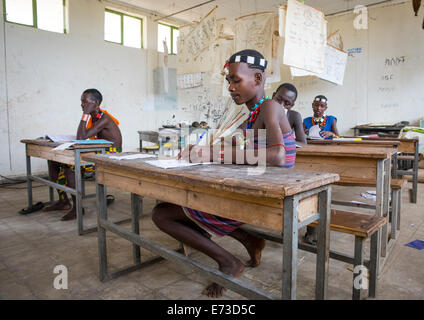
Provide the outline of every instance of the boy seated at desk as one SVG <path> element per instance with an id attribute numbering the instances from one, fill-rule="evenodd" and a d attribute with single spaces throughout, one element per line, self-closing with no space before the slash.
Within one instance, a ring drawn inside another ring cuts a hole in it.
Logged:
<path id="1" fill-rule="evenodd" d="M 296 139 L 296 141 L 300 144 L 306 145 L 307 143 L 306 137 L 303 126 L 302 117 L 300 113 L 296 111 L 292 110 L 296 101 L 298 94 L 297 90 L 295 86 L 289 83 L 282 83 L 273 94 L 272 99 L 274 100 L 282 106 L 287 110 L 287 118 L 291 127 L 294 131 Z"/>
<path id="2" fill-rule="evenodd" d="M 103 98 L 100 92 L 96 89 L 86 89 L 81 96 L 81 105 L 83 112 L 81 120 L 79 124 L 76 136 L 78 140 L 93 139 L 104 139 L 113 142 L 112 147 L 106 148 L 105 153 L 114 153 L 121 152 L 122 144 L 122 138 L 119 126 L 119 121 L 112 116 L 106 111 L 99 108 Z M 66 185 L 71 188 L 75 189 L 75 177 L 74 166 L 67 165 L 52 161 L 48 161 L 49 176 L 51 181 L 56 182 L 62 185 Z M 76 219 L 76 197 L 72 194 L 73 206 L 71 204 L 66 193 L 61 190 L 57 190 L 59 195 L 59 201 L 50 206 L 44 208 L 43 211 L 70 210 L 66 215 L 61 218 L 62 221 L 66 221 Z M 81 168 L 84 171 L 94 171 L 94 166 L 88 165 Z"/>
<path id="3" fill-rule="evenodd" d="M 333 116 L 324 114 L 327 109 L 327 104 L 328 100 L 324 95 L 319 95 L 314 98 L 312 105 L 313 113 L 313 117 L 308 117 L 304 119 L 303 123 L 305 132 L 308 138 L 317 138 L 332 139 L 338 137 L 339 135 L 337 127 L 337 118 Z"/>
<path id="4" fill-rule="evenodd" d="M 261 252 L 265 245 L 265 240 L 250 234 L 240 228 L 244 223 L 169 203 L 160 203 L 153 209 L 152 219 L 159 229 L 185 244 L 202 252 L 216 261 L 221 272 L 236 277 L 240 275 L 246 266 L 255 267 L 260 264 Z M 226 79 L 229 84 L 229 91 L 234 102 L 238 105 L 246 104 L 250 112 L 250 116 L 239 128 L 246 133 L 246 129 L 254 129 L 248 133 L 254 133 L 254 143 L 247 143 L 247 148 L 252 148 L 255 154 L 261 151 L 256 145 L 259 129 L 266 129 L 266 142 L 262 150 L 266 156 L 266 161 L 268 165 L 290 168 L 294 167 L 296 149 L 294 136 L 284 111 L 279 104 L 265 95 L 265 71 L 267 63 L 262 54 L 254 50 L 244 50 L 232 55 L 226 65 Z M 209 232 L 218 236 L 227 235 L 239 241 L 246 249 L 250 259 L 246 264 L 241 261 L 211 239 Z M 222 163 L 223 152 L 216 156 L 211 146 L 191 146 L 183 151 L 183 158 L 190 160 L 207 162 L 212 161 Z M 211 297 L 221 297 L 225 288 L 213 282 L 202 293 Z M 246 149 L 242 150 L 229 146 L 232 163 L 239 163 L 236 156 L 239 151 L 244 153 L 244 164 L 253 164 L 246 161 Z"/>

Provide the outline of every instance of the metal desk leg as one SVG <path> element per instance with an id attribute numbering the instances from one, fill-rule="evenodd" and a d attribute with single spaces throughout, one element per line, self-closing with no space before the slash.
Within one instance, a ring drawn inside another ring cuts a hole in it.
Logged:
<path id="1" fill-rule="evenodd" d="M 107 259 L 106 236 L 106 229 L 101 226 L 100 219 L 107 220 L 106 192 L 105 186 L 100 184 L 96 184 L 97 194 L 97 208 L 98 206 L 97 215 L 97 222 L 98 239 L 99 261 L 99 275 L 100 281 L 104 281 L 108 279 Z"/>
<path id="2" fill-rule="evenodd" d="M 382 227 L 381 232 L 382 236 L 381 249 L 381 253 L 382 257 L 387 257 L 388 234 L 389 212 L 389 206 L 390 184 L 390 159 L 386 159 L 385 161 L 384 159 L 384 178 L 383 201 L 383 215 L 387 217 L 385 225 Z"/>
<path id="3" fill-rule="evenodd" d="M 329 257 L 330 233 L 330 218 L 331 212 L 330 208 L 331 200 L 331 185 L 326 189 L 318 194 L 318 207 L 319 211 L 318 232 L 317 253 L 316 268 L 316 300 L 322 300 L 327 299 L 328 281 Z"/>
<path id="4" fill-rule="evenodd" d="M 378 160 L 377 167 L 377 173 L 376 196 L 376 211 L 375 215 L 378 217 L 382 217 L 383 215 L 383 206 L 384 198 L 383 200 L 384 184 L 384 160 Z M 378 252 L 376 261 L 378 268 L 378 276 L 380 273 L 380 266 L 381 244 L 381 228 L 377 233 L 377 248 Z"/>
<path id="5" fill-rule="evenodd" d="M 378 249 L 378 233 L 376 232 L 371 236 L 370 251 L 370 271 L 369 275 L 370 279 L 369 284 L 369 297 L 376 297 L 377 291 L 377 279 L 379 268 L 378 262 L 379 258 Z"/>
<path id="6" fill-rule="evenodd" d="M 419 151 L 418 141 L 415 141 L 415 150 L 413 166 L 413 188 L 412 203 L 417 203 L 417 198 L 418 178 L 418 173 Z"/>
<path id="7" fill-rule="evenodd" d="M 82 191 L 81 178 L 80 154 L 80 150 L 76 149 L 75 150 L 75 166 L 74 170 L 75 174 L 75 179 L 76 201 L 76 211 L 78 227 L 78 234 L 81 235 L 83 234 L 83 227 L 82 206 L 82 196 L 81 189 Z"/>
<path id="8" fill-rule="evenodd" d="M 282 300 L 292 300 L 296 299 L 296 289 L 297 267 L 298 232 L 298 199 L 292 196 L 284 199 L 283 220 L 283 267 Z"/>
<path id="9" fill-rule="evenodd" d="M 131 194 L 131 210 L 132 216 L 131 214 L 132 222 L 132 232 L 137 235 L 139 235 L 140 234 L 139 229 L 139 222 L 140 216 L 142 212 L 142 197 L 136 194 Z M 133 255 L 134 263 L 135 265 L 140 264 L 141 260 L 140 246 L 139 246 L 134 243 L 133 244 Z"/>
<path id="10" fill-rule="evenodd" d="M 31 169 L 31 158 L 30 156 L 26 156 L 27 177 L 28 193 L 28 208 L 31 208 L 33 205 L 33 200 L 32 185 L 32 181 L 30 178 L 31 174 L 32 176 Z"/>
<path id="11" fill-rule="evenodd" d="M 54 189 L 51 187 L 49 187 L 49 195 L 50 203 L 53 203 L 54 201 Z"/>
<path id="12" fill-rule="evenodd" d="M 392 193 L 392 199 L 391 228 L 391 239 L 396 239 L 398 230 L 397 231 L 398 215 L 400 215 L 399 206 L 399 201 L 401 200 L 399 196 L 401 192 L 401 188 L 400 190 L 393 190 Z"/>
<path id="13" fill-rule="evenodd" d="M 355 272 L 355 270 L 356 266 L 363 266 L 364 264 L 363 245 L 364 239 L 359 237 L 355 236 L 354 257 L 354 262 L 353 267 Z M 361 288 L 360 290 L 360 285 L 358 289 L 358 284 L 356 280 L 356 277 L 360 275 L 359 274 L 354 272 L 353 275 L 353 285 L 352 300 L 360 300 Z M 363 273 L 362 276 L 364 277 Z M 362 269 L 361 272 L 363 272 Z"/>

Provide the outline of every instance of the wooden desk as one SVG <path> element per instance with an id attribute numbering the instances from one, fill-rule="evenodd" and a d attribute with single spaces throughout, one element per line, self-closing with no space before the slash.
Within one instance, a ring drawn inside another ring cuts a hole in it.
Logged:
<path id="1" fill-rule="evenodd" d="M 329 226 L 331 191 L 330 184 L 338 180 L 338 175 L 327 173 L 313 173 L 274 167 L 267 167 L 265 173 L 260 175 L 249 175 L 247 170 L 252 166 L 224 165 L 203 165 L 181 169 L 162 169 L 151 166 L 141 159 L 127 162 L 112 160 L 106 155 L 87 155 L 82 158 L 96 164 L 98 205 L 98 230 L 100 277 L 102 281 L 110 279 L 152 263 L 152 260 L 140 264 L 140 246 L 168 260 L 193 267 L 209 279 L 227 288 L 252 299 L 275 298 L 268 293 L 198 262 L 139 235 L 140 196 L 146 196 L 243 222 L 263 228 L 283 232 L 284 243 L 283 258 L 283 299 L 296 299 L 296 284 L 298 237 L 298 229 L 314 221 L 319 220 L 319 232 L 316 274 L 316 299 L 325 299 L 327 295 L 328 263 L 329 255 Z M 132 193 L 132 233 L 107 220 L 104 189 L 106 185 Z M 134 265 L 113 274 L 107 273 L 106 230 L 112 231 L 133 243 Z"/>
<path id="2" fill-rule="evenodd" d="M 372 141 L 385 142 L 390 141 L 399 142 L 400 144 L 397 151 L 404 154 L 410 154 L 412 155 L 410 160 L 413 161 L 413 166 L 412 171 L 402 170 L 398 169 L 398 162 L 410 157 L 408 157 L 395 155 L 394 160 L 395 163 L 393 173 L 393 178 L 398 178 L 403 175 L 411 175 L 412 177 L 413 190 L 412 197 L 412 203 L 417 203 L 418 177 L 419 150 L 419 142 L 418 138 L 409 139 L 407 138 L 389 138 L 385 137 L 375 138 L 364 138 L 360 137 L 365 141 Z"/>
<path id="3" fill-rule="evenodd" d="M 104 152 L 106 148 L 111 146 L 111 144 L 72 145 L 72 149 L 70 149 L 59 151 L 53 151 L 52 149 L 60 145 L 61 143 L 50 142 L 49 140 L 31 140 L 25 139 L 20 141 L 25 144 L 26 150 L 26 163 L 27 173 L 28 195 L 28 207 L 33 206 L 32 181 L 40 182 L 49 186 L 50 197 L 50 201 L 54 202 L 54 192 L 53 188 L 62 190 L 75 196 L 76 198 L 76 209 L 78 229 L 78 234 L 82 235 L 87 233 L 96 231 L 98 227 L 83 229 L 82 199 L 91 197 L 86 195 L 85 194 L 84 185 L 81 176 L 81 166 L 84 165 L 93 164 L 81 160 L 81 154 L 92 153 L 96 151 Z M 32 175 L 31 168 L 31 157 L 35 157 L 75 166 L 75 189 L 70 188 L 48 180 L 41 178 Z"/>
<path id="4" fill-rule="evenodd" d="M 378 134 L 383 135 L 387 137 L 398 137 L 400 132 L 404 127 L 405 126 L 387 125 L 378 126 L 370 124 L 369 124 L 367 125 L 359 125 L 352 128 L 354 130 L 354 134 L 355 136 L 371 134 Z"/>
<path id="5" fill-rule="evenodd" d="M 308 144 L 317 145 L 340 145 L 344 146 L 349 145 L 351 146 L 377 148 L 395 148 L 396 151 L 401 144 L 401 142 L 400 141 L 388 140 L 381 140 L 383 141 L 375 140 L 362 140 L 358 141 L 340 140 L 334 141 L 336 140 L 312 140 L 308 139 L 307 142 Z"/>
<path id="6" fill-rule="evenodd" d="M 310 144 L 297 150 L 295 169 L 323 172 L 329 172 L 339 174 L 340 179 L 336 184 L 349 185 L 349 180 L 364 181 L 364 183 L 375 182 L 376 188 L 376 198 L 375 215 L 379 217 L 388 216 L 389 210 L 390 176 L 391 157 L 396 151 L 390 148 L 379 148 L 363 147 L 348 145 L 326 145 Z M 378 241 L 378 258 L 382 254 L 385 256 L 387 251 L 387 242 L 381 240 L 388 238 L 387 225 L 379 232 Z M 379 272 L 383 266 L 378 259 Z"/>

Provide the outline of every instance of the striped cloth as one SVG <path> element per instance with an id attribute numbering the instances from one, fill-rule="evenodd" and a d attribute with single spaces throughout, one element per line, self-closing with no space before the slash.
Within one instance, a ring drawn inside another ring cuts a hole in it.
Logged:
<path id="1" fill-rule="evenodd" d="M 213 215 L 200 211 L 185 207 L 182 208 L 187 217 L 193 221 L 199 226 L 203 229 L 216 235 L 221 236 L 227 235 L 235 230 L 244 224 L 244 223 L 229 219 L 228 219 Z M 285 160 L 284 168 L 294 168 L 296 156 L 296 148 L 295 137 L 292 130 L 288 133 L 283 135 L 284 145 L 286 156 Z M 254 142 L 256 148 L 258 148 L 257 138 Z"/>

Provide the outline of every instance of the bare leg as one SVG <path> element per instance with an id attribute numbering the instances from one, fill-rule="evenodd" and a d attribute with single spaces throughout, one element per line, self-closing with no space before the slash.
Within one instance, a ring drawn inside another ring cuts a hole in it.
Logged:
<path id="1" fill-rule="evenodd" d="M 246 267 L 256 267 L 260 264 L 261 254 L 262 251 L 265 246 L 265 240 L 250 234 L 242 229 L 237 229 L 230 233 L 229 235 L 243 244 L 247 251 L 251 259 L 246 263 Z"/>
<path id="2" fill-rule="evenodd" d="M 317 230 L 315 227 L 307 226 L 307 230 L 305 234 L 305 241 L 310 244 L 315 245 L 317 244 Z"/>
<path id="3" fill-rule="evenodd" d="M 189 225 L 192 221 L 187 217 L 180 206 L 167 203 L 159 203 L 153 210 L 152 219 L 158 228 L 178 240 L 203 253 L 215 260 L 218 264 L 220 271 L 235 277 L 239 276 L 244 270 L 244 264 L 230 253 Z M 204 293 L 211 297 L 221 297 L 225 289 L 217 284 L 213 284 L 205 289 Z"/>
<path id="4" fill-rule="evenodd" d="M 43 208 L 44 213 L 45 212 L 59 210 L 68 210 L 72 207 L 66 193 L 60 190 L 57 190 L 59 196 L 59 200 L 55 203 L 49 206 Z M 50 181 L 55 182 L 57 182 L 59 177 L 60 169 L 60 164 L 56 162 L 52 161 L 48 161 L 48 165 L 49 175 Z"/>
<path id="5" fill-rule="evenodd" d="M 76 197 L 72 194 L 72 199 L 73 205 L 70 211 L 64 216 L 60 219 L 63 221 L 73 220 L 76 219 Z M 67 180 L 68 186 L 69 187 L 74 189 L 75 187 L 75 175 L 74 171 L 70 168 L 69 167 L 65 167 L 65 175 Z M 83 212 L 84 214 L 84 210 L 83 208 Z"/>

